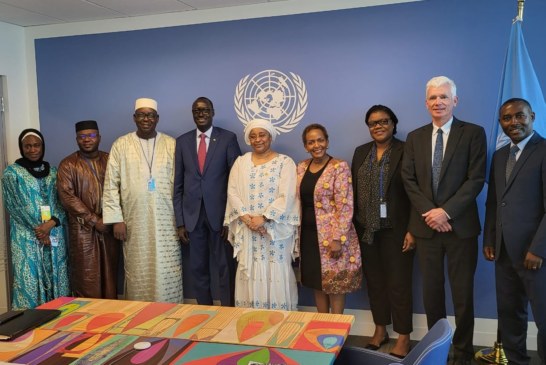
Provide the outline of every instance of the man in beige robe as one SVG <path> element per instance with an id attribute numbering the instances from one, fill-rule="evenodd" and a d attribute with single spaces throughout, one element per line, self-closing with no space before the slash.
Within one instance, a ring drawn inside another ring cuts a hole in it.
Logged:
<path id="1" fill-rule="evenodd" d="M 113 224 L 114 237 L 124 241 L 125 277 L 125 298 L 129 300 L 172 302 L 179 303 L 183 302 L 181 252 L 177 234 L 172 200 L 173 196 L 175 139 L 155 130 L 160 117 L 157 113 L 157 102 L 152 99 L 142 98 L 136 100 L 133 118 L 138 130 L 125 135 L 117 139 L 112 146 L 106 172 L 103 200 L 103 221 L 107 224 Z"/>

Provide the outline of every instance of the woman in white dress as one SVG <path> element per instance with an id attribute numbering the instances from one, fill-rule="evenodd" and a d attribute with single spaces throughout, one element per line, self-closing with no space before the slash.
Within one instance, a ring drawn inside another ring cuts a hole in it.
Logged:
<path id="1" fill-rule="evenodd" d="M 224 224 L 229 227 L 229 240 L 234 248 L 234 254 L 238 261 L 235 285 L 235 306 L 287 310 L 296 310 L 298 299 L 296 279 L 291 264 L 299 252 L 296 244 L 299 221 L 299 203 L 296 196 L 296 166 L 292 159 L 271 149 L 271 145 L 278 133 L 269 121 L 256 119 L 249 122 L 245 129 L 245 141 L 253 150 L 238 158 L 231 169 L 228 186 L 228 197 Z"/>

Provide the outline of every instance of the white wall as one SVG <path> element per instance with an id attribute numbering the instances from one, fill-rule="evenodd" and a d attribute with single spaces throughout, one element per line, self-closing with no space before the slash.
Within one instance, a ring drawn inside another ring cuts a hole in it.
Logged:
<path id="1" fill-rule="evenodd" d="M 37 121 L 30 122 L 29 113 L 29 105 L 27 69 L 27 60 L 25 48 L 25 32 L 24 28 L 0 22 L 0 75 L 5 76 L 6 81 L 4 87 L 4 93 L 6 104 L 5 123 L 7 150 L 7 161 L 11 162 L 20 156 L 17 143 L 17 138 L 19 133 L 22 129 L 37 125 Z"/>
<path id="2" fill-rule="evenodd" d="M 21 129 L 26 128 L 31 125 L 28 110 L 27 77 L 25 47 L 25 34 L 23 28 L 3 23 L 0 22 L 0 74 L 4 80 L 3 84 L 5 101 L 5 136 L 6 150 L 8 151 L 6 160 L 11 161 L 19 155 L 17 143 L 17 136 Z M 7 259 L 5 255 L 7 244 L 7 238 L 5 234 L 4 220 L 4 211 L 2 203 L 0 198 L 0 313 L 7 310 Z M 15 155 L 12 151 L 17 151 Z"/>

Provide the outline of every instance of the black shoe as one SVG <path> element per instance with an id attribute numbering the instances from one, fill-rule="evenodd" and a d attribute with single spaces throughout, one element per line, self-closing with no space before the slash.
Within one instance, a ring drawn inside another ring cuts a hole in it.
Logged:
<path id="1" fill-rule="evenodd" d="M 402 355 L 396 354 L 392 352 L 390 352 L 389 355 L 395 357 L 399 359 L 403 359 L 405 358 L 407 354 L 406 355 Z"/>
<path id="2" fill-rule="evenodd" d="M 402 359 L 404 359 L 408 354 L 411 350 L 411 344 L 408 348 L 408 350 L 405 355 L 401 355 L 391 352 L 388 354 L 390 355 L 397 358 Z"/>
<path id="3" fill-rule="evenodd" d="M 376 351 L 380 349 L 380 347 L 381 347 L 386 344 L 389 343 L 389 336 L 387 332 L 385 336 L 378 346 L 370 343 L 365 346 L 365 348 L 371 350 Z"/>

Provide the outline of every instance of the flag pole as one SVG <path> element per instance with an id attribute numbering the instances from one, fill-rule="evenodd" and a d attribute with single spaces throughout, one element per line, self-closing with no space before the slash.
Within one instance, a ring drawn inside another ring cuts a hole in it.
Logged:
<path id="1" fill-rule="evenodd" d="M 475 353 L 475 360 L 480 360 L 484 363 L 489 364 L 493 364 L 504 365 L 508 364 L 508 360 L 506 356 L 502 345 L 501 334 L 500 329 L 497 329 L 497 338 L 492 348 L 485 348 Z M 517 0 L 517 6 L 518 12 L 516 17 L 513 21 L 514 23 L 518 21 L 523 22 L 523 18 L 524 10 L 525 0 Z"/>
<path id="2" fill-rule="evenodd" d="M 518 14 L 516 19 L 515 20 L 523 21 L 524 6 L 525 0 L 519 0 L 517 1 L 518 5 Z"/>
<path id="3" fill-rule="evenodd" d="M 479 360 L 483 363 L 488 364 L 495 364 L 504 365 L 508 364 L 508 360 L 503 349 L 501 339 L 501 334 L 499 329 L 497 329 L 497 340 L 494 342 L 494 346 L 491 348 L 485 348 L 479 351 L 475 355 L 475 359 Z"/>

